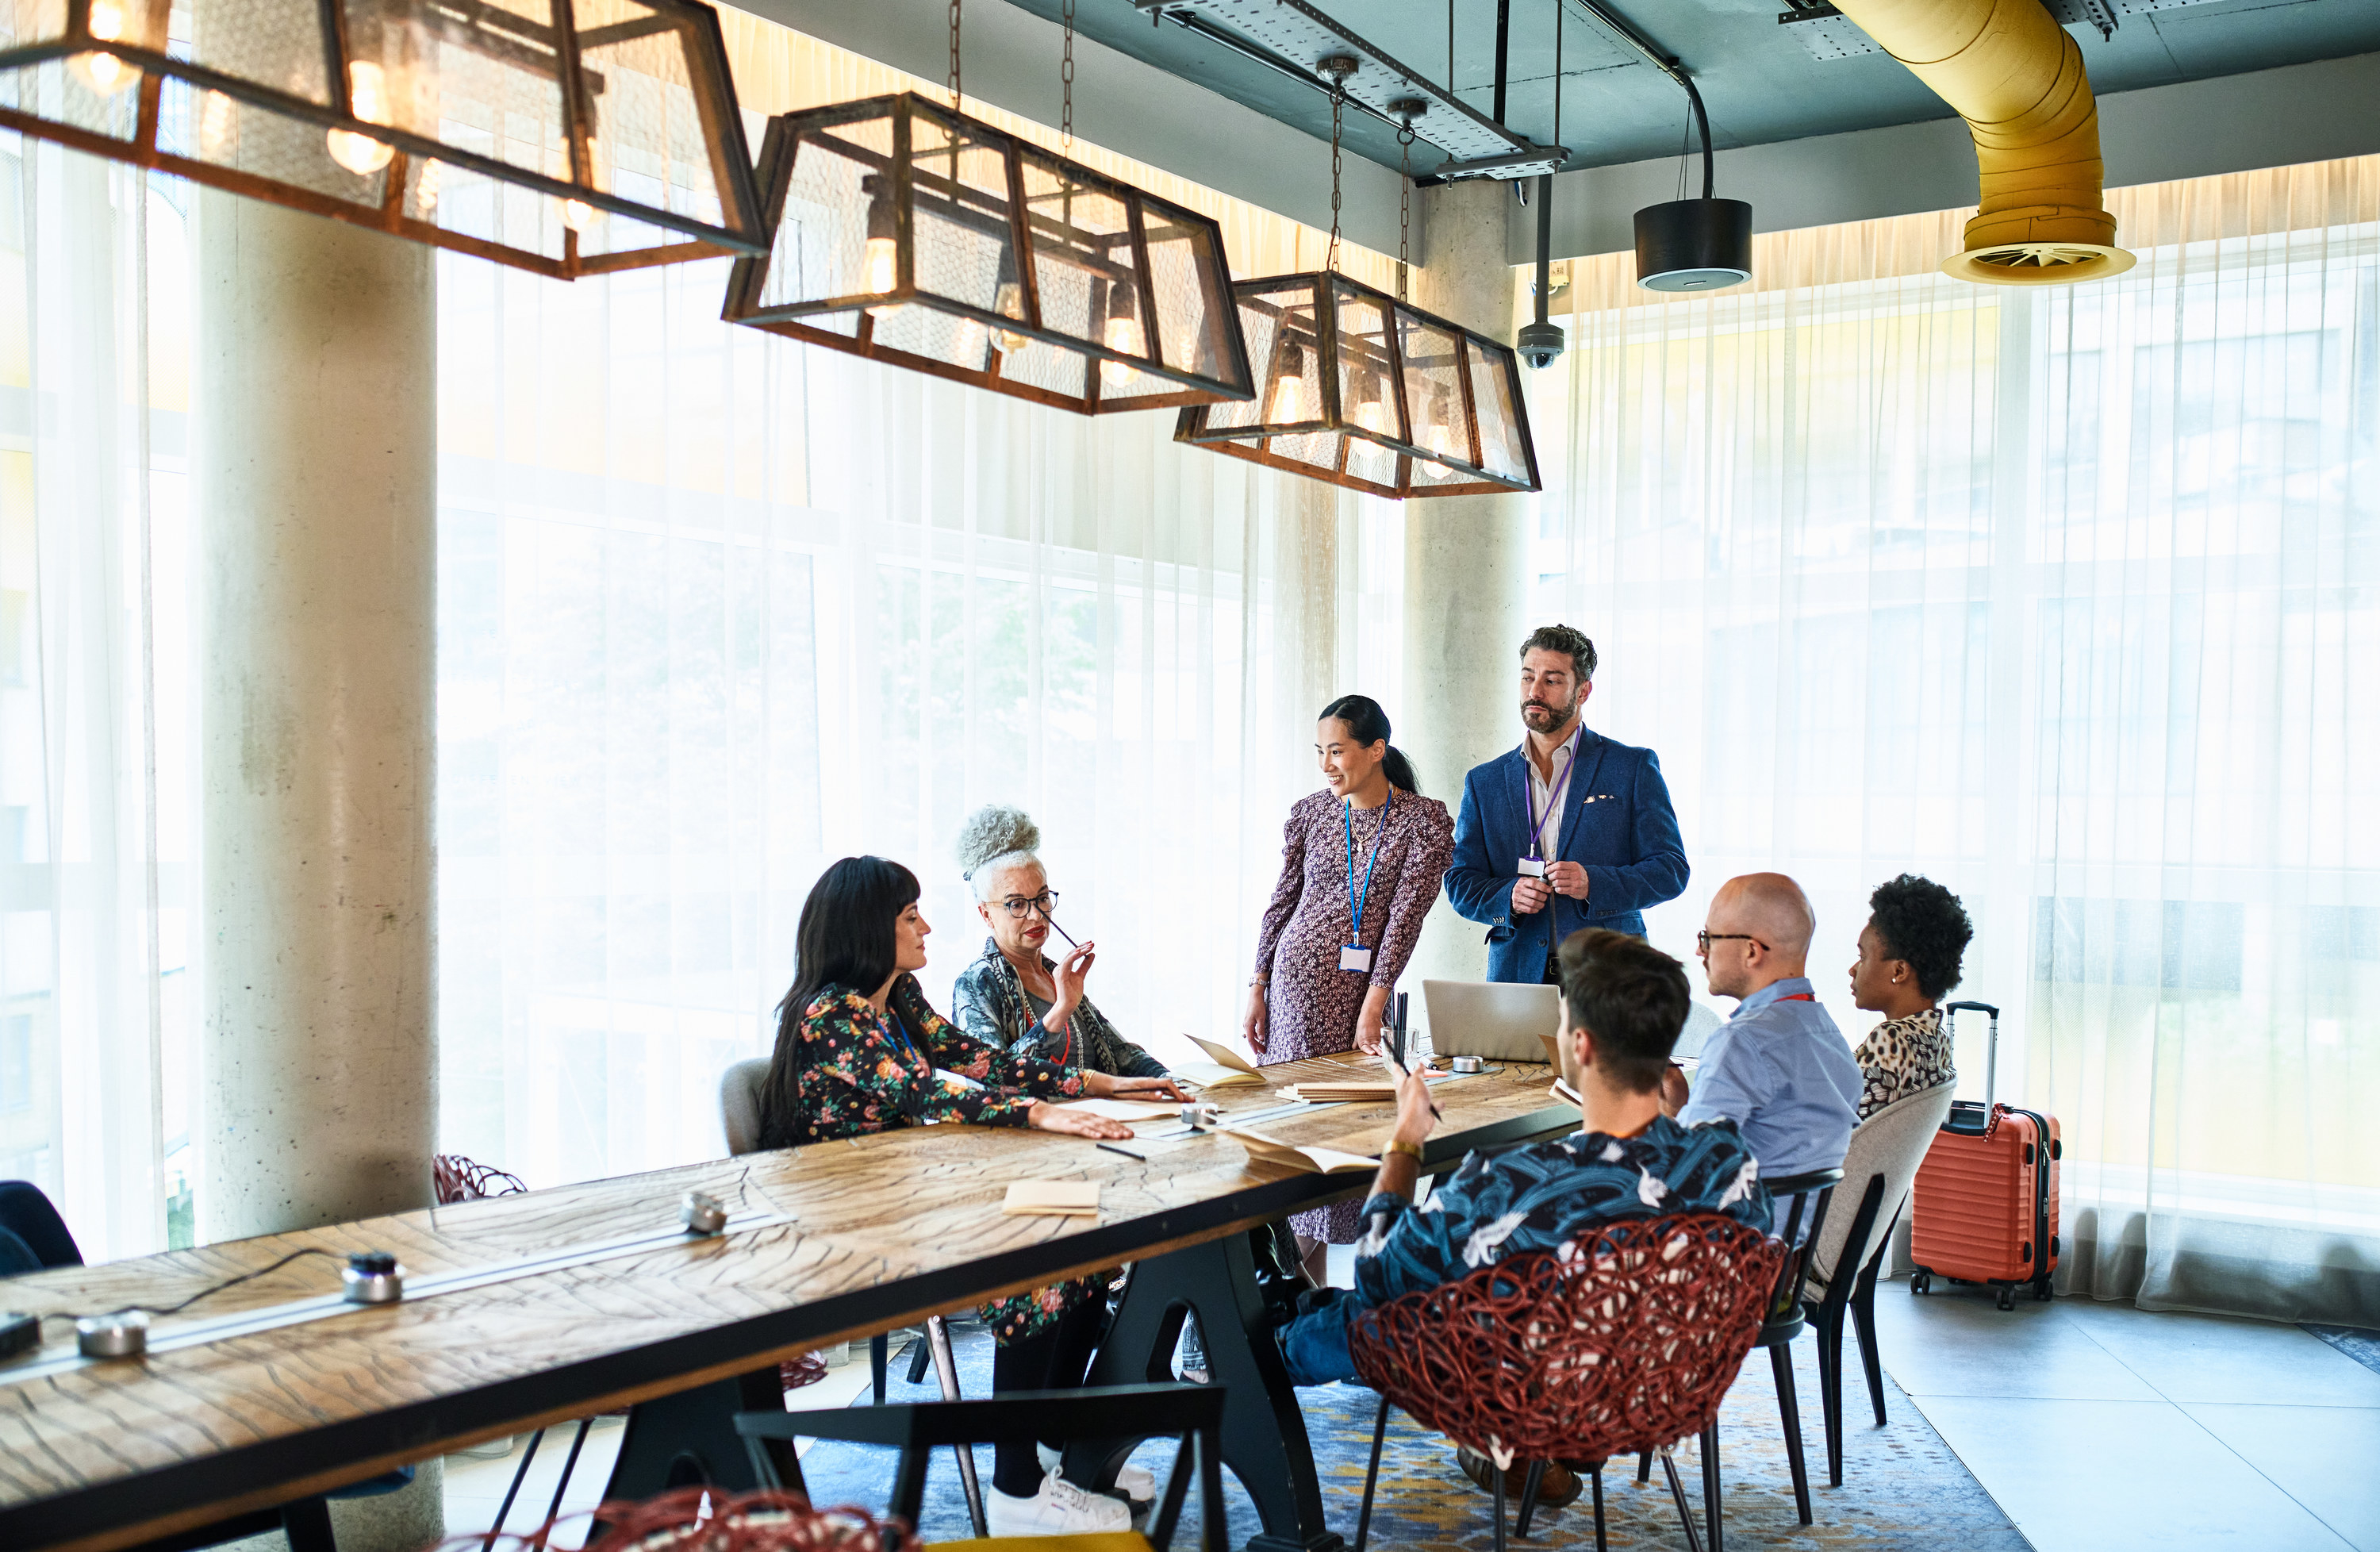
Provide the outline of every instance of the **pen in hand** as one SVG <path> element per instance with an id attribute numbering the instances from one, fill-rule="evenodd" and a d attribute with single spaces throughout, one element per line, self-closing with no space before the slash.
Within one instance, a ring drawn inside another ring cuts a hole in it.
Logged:
<path id="1" fill-rule="evenodd" d="M 1411 1075 L 1395 1055 L 1384 1048 L 1381 1053 L 1381 1059 L 1400 1083 L 1406 1081 Z M 1434 1099 L 1428 1097 L 1425 1088 L 1425 1097 L 1434 1120 L 1443 1120 L 1442 1111 Z"/>

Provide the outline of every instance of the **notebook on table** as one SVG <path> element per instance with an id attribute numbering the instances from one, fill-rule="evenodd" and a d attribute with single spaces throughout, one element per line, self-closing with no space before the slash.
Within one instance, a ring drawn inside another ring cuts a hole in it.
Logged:
<path id="1" fill-rule="evenodd" d="M 1242 1144 L 1251 1161 L 1306 1173 L 1333 1174 L 1373 1171 L 1378 1166 L 1377 1158 L 1320 1146 L 1300 1146 L 1251 1132 L 1233 1132 L 1229 1134 Z"/>
<path id="2" fill-rule="evenodd" d="M 1264 1084 L 1265 1079 L 1257 1068 L 1232 1048 L 1194 1036 L 1186 1036 L 1210 1059 L 1207 1061 L 1174 1064 L 1169 1069 L 1171 1076 L 1203 1088 Z"/>

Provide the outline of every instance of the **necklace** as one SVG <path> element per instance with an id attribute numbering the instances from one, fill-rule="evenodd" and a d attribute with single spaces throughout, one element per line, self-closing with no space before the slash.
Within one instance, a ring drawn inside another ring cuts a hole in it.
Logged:
<path id="1" fill-rule="evenodd" d="M 1031 1001 L 1017 966 L 1003 954 L 1003 958 L 1018 994 L 1020 1007 L 1026 1015 L 1028 1029 L 1040 1021 L 1034 1016 Z M 1075 1020 L 1078 1008 L 1069 1012 L 1065 1025 L 1065 1039 L 1059 1061 L 1060 1066 L 1072 1065 L 1072 1050 L 1075 1036 Z M 1051 983 L 1055 991 L 1055 983 L 1053 975 Z"/>

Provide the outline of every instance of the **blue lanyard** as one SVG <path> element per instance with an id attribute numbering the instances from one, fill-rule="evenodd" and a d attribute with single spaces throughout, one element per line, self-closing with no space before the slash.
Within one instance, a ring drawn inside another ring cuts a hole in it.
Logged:
<path id="1" fill-rule="evenodd" d="M 1370 858 L 1366 867 L 1361 894 L 1357 891 L 1354 867 L 1355 845 L 1352 823 L 1352 807 L 1342 803 L 1342 820 L 1345 824 L 1347 842 L 1347 884 L 1354 923 L 1352 934 L 1357 946 L 1361 945 L 1361 921 L 1368 893 L 1373 869 L 1377 864 L 1389 817 L 1392 809 L 1394 789 L 1392 785 L 1389 799 L 1382 806 Z"/>
<path id="2" fill-rule="evenodd" d="M 912 1061 L 923 1061 L 906 1029 L 905 1022 L 888 1007 L 886 1012 L 882 1015 L 883 1021 L 890 1025 Z"/>
<path id="3" fill-rule="evenodd" d="M 1547 808 L 1544 817 L 1538 817 L 1525 770 L 1524 775 L 1524 800 L 1531 820 L 1529 839 L 1529 855 L 1533 857 L 1540 856 L 1542 852 L 1542 831 L 1544 823 L 1558 814 L 1573 770 L 1584 731 L 1583 720 L 1579 729 L 1566 744 L 1570 757 L 1564 765 L 1560 780 L 1549 786 Z M 1528 758 L 1524 743 L 1524 758 Z"/>

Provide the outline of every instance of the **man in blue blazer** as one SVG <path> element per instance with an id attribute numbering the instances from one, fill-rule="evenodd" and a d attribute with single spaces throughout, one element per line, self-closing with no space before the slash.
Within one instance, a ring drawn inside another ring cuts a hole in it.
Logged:
<path id="1" fill-rule="evenodd" d="M 1536 630 L 1522 646 L 1522 713 L 1526 732 L 1522 746 L 1467 772 L 1445 889 L 1459 915 L 1488 927 L 1490 980 L 1560 983 L 1555 951 L 1569 933 L 1588 926 L 1644 936 L 1643 909 L 1681 895 L 1690 875 L 1670 799 L 1654 752 L 1601 737 L 1580 721 L 1597 659 L 1592 641 L 1572 627 L 1556 624 Z"/>

